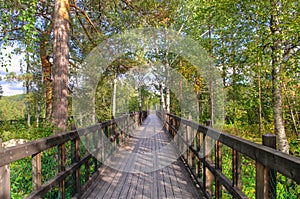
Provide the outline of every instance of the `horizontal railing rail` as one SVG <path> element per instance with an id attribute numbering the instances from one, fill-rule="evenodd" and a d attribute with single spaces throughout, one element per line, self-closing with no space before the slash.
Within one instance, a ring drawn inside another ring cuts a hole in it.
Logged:
<path id="1" fill-rule="evenodd" d="M 12 147 L 5 148 L 1 148 L 2 144 L 0 140 L 0 199 L 6 199 L 11 198 L 11 176 L 10 165 L 18 161 L 30 158 L 32 174 L 32 190 L 21 190 L 28 191 L 25 198 L 39 198 L 43 197 L 53 189 L 59 185 L 59 194 L 60 198 L 66 198 L 66 189 L 71 186 L 72 190 L 71 196 L 78 197 L 88 188 L 94 178 L 92 174 L 96 173 L 102 163 L 91 155 L 92 151 L 88 149 L 101 150 L 102 161 L 111 154 L 124 139 L 129 136 L 125 131 L 130 132 L 143 120 L 147 117 L 148 113 L 146 110 L 139 113 L 128 114 L 112 120 L 94 125 L 88 128 L 75 130 L 68 132 L 55 135 L 45 138 Z M 46 181 L 41 179 L 48 174 L 43 172 L 43 167 L 42 160 L 44 152 L 54 149 L 55 147 L 57 152 L 56 157 L 51 164 L 56 162 L 56 175 Z M 102 138 L 103 133 L 109 138 L 107 143 Z M 80 139 L 85 139 L 85 147 Z M 23 175 L 21 173 L 17 175 Z"/>
<path id="2" fill-rule="evenodd" d="M 179 150 L 182 150 L 184 144 L 187 149 L 181 158 L 186 162 L 190 171 L 201 188 L 207 198 L 222 198 L 223 189 L 235 198 L 249 198 L 245 193 L 244 194 L 241 180 L 242 172 L 242 156 L 254 162 L 255 171 L 251 174 L 255 177 L 255 198 L 276 198 L 276 180 L 277 172 L 286 177 L 296 184 L 300 185 L 300 158 L 283 153 L 275 149 L 276 145 L 276 136 L 267 134 L 263 136 L 263 143 L 268 146 L 261 145 L 227 133 L 221 132 L 215 129 L 211 128 L 209 122 L 205 125 L 201 125 L 195 122 L 174 115 L 161 112 L 156 113 L 165 123 L 165 128 L 173 136 Z M 225 147 L 230 149 L 231 155 L 230 159 L 231 169 L 231 175 L 225 175 L 222 161 L 223 155 L 228 155 L 221 152 Z M 300 193 L 295 193 L 296 195 Z"/>

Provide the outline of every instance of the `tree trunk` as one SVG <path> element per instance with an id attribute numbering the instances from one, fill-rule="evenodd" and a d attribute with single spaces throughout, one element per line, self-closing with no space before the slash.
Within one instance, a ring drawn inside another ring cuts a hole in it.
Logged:
<path id="1" fill-rule="evenodd" d="M 46 119 L 49 121 L 51 119 L 52 109 L 52 95 L 53 93 L 52 86 L 51 69 L 52 65 L 49 60 L 50 58 L 47 54 L 47 45 L 49 44 L 50 36 L 51 33 L 53 28 L 53 24 L 51 21 L 51 23 L 45 32 L 42 33 L 42 35 L 40 45 L 40 55 L 42 67 L 43 77 L 43 82 L 45 90 L 46 104 Z"/>
<path id="2" fill-rule="evenodd" d="M 181 117 L 183 117 L 183 110 L 181 110 L 183 105 L 183 83 L 182 78 L 180 78 L 179 87 L 179 104 Z M 180 63 L 179 61 L 180 65 L 180 69 L 181 68 L 183 67 L 182 58 L 180 58 Z M 197 98 L 198 100 L 198 96 L 197 94 Z"/>
<path id="3" fill-rule="evenodd" d="M 116 117 L 115 113 L 116 115 L 116 103 L 117 89 L 117 80 L 118 79 L 114 78 L 113 83 L 113 108 L 112 115 L 114 119 Z"/>
<path id="4" fill-rule="evenodd" d="M 272 82 L 273 90 L 272 94 L 273 104 L 273 113 L 274 119 L 275 133 L 279 139 L 279 150 L 286 153 L 289 153 L 289 149 L 290 147 L 286 136 L 284 123 L 283 119 L 282 104 L 282 89 L 281 76 L 280 78 L 281 72 L 281 67 L 283 55 L 283 49 L 281 35 L 281 31 L 279 26 L 280 22 L 280 15 L 281 5 L 275 1 L 271 1 L 271 13 L 270 28 L 273 40 L 271 47 L 272 51 L 272 59 L 271 63 L 272 67 Z"/>
<path id="5" fill-rule="evenodd" d="M 63 132 L 67 130 L 68 122 L 68 77 L 69 55 L 69 34 L 70 30 L 69 23 L 69 11 L 70 5 L 68 0 L 55 0 L 54 29 L 54 41 L 53 45 L 54 59 L 53 97 L 53 117 L 54 131 L 56 133 Z"/>
<path id="6" fill-rule="evenodd" d="M 170 112 L 170 91 L 169 80 L 167 80 L 166 85 L 166 104 L 165 102 L 166 110 L 169 114 Z M 170 72 L 167 72 L 167 79 L 169 79 L 168 74 Z M 169 69 L 166 70 L 169 71 Z"/>
<path id="7" fill-rule="evenodd" d="M 31 125 L 31 120 L 30 105 L 30 78 L 28 77 L 29 71 L 29 56 L 27 53 L 27 58 L 28 58 L 27 62 L 26 75 L 25 83 L 26 89 L 26 100 L 27 116 L 27 124 L 29 128 Z"/>
<path id="8" fill-rule="evenodd" d="M 138 99 L 139 107 L 139 111 L 142 111 L 142 88 L 139 84 L 138 87 Z"/>
<path id="9" fill-rule="evenodd" d="M 45 90 L 46 102 L 46 119 L 49 120 L 51 119 L 52 109 L 52 92 L 53 94 L 52 88 L 51 69 L 51 63 L 49 62 L 49 58 L 46 54 L 45 48 L 42 45 L 44 44 L 41 44 L 41 51 L 40 51 L 42 67 L 43 75 L 43 81 Z"/>
<path id="10" fill-rule="evenodd" d="M 40 88 L 37 89 L 39 89 L 38 92 L 38 96 L 39 94 L 38 99 L 37 106 L 36 121 L 36 127 L 39 127 L 40 120 L 41 110 L 41 99 L 40 92 Z"/>
<path id="11" fill-rule="evenodd" d="M 262 127 L 263 123 L 262 116 L 262 96 L 261 81 L 261 63 L 259 58 L 258 60 L 258 69 L 259 67 L 258 76 L 258 101 L 259 117 L 259 134 L 261 137 L 262 133 Z"/>
<path id="12" fill-rule="evenodd" d="M 40 122 L 41 110 L 42 96 L 41 98 L 42 94 L 41 90 L 42 84 L 41 80 L 38 80 L 37 85 L 37 100 L 36 115 L 36 127 L 39 127 Z"/>
<path id="13" fill-rule="evenodd" d="M 26 100 L 27 116 L 27 124 L 29 128 L 31 125 L 31 121 L 30 106 L 30 101 L 29 97 L 30 99 L 29 93 L 30 95 L 29 90 L 29 84 L 27 79 L 26 82 Z"/>
<path id="14" fill-rule="evenodd" d="M 257 77 L 258 91 L 258 101 L 259 119 L 259 135 L 262 136 L 262 127 L 263 123 L 262 118 L 262 97 L 261 80 L 261 57 L 259 53 L 257 53 L 257 61 L 258 73 Z M 258 15 L 256 12 L 256 18 L 257 22 L 256 27 L 256 47 L 259 48 L 259 32 L 260 26 L 258 22 Z"/>
<path id="15" fill-rule="evenodd" d="M 210 114 L 211 126 L 213 127 L 215 122 L 214 119 L 214 94 L 213 81 L 211 73 L 210 72 L 209 85 L 209 110 Z M 212 62 L 212 44 L 212 40 L 211 25 L 209 25 L 209 55 L 210 59 L 209 62 L 209 66 L 211 69 L 211 71 L 213 71 L 212 69 L 213 65 Z"/>
<path id="16" fill-rule="evenodd" d="M 165 56 L 166 62 L 166 109 L 167 113 L 170 113 L 170 67 L 168 57 L 168 49 L 166 49 L 166 58 Z"/>
<path id="17" fill-rule="evenodd" d="M 159 84 L 160 90 L 160 94 L 161 108 L 164 112 L 165 110 L 165 104 L 164 95 L 163 88 L 162 84 Z"/>

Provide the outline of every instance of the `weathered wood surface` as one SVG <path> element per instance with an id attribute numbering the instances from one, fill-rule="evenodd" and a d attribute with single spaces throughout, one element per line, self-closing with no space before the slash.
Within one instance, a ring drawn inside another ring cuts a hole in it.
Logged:
<path id="1" fill-rule="evenodd" d="M 234 136 L 227 133 L 221 132 L 215 129 L 207 127 L 180 117 L 171 114 L 167 114 L 172 118 L 176 120 L 180 121 L 181 125 L 185 125 L 189 126 L 205 135 L 207 135 L 212 138 L 217 140 L 221 143 L 225 145 L 234 149 L 240 153 L 244 154 L 252 159 L 257 161 L 269 168 L 277 171 L 289 178 L 293 179 L 295 181 L 299 184 L 300 182 L 300 174 L 299 176 L 300 168 L 300 158 L 286 154 L 284 153 L 266 146 L 261 145 L 239 137 Z"/>
<path id="2" fill-rule="evenodd" d="M 164 198 L 202 198 L 200 191 L 196 186 L 183 164 L 177 157 L 179 157 L 175 148 L 171 141 L 170 135 L 164 132 L 162 124 L 155 114 L 150 114 L 143 125 L 137 128 L 130 139 L 122 145 L 116 153 L 106 160 L 104 165 L 100 169 L 100 173 L 93 185 L 83 194 L 81 198 Z"/>

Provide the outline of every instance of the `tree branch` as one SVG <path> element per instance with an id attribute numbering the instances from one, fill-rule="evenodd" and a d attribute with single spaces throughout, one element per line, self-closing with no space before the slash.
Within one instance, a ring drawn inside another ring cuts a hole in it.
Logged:
<path id="1" fill-rule="evenodd" d="M 89 23 L 98 34 L 98 35 L 102 36 L 102 35 L 98 30 L 90 18 L 86 13 L 84 10 L 82 10 L 74 4 L 71 4 L 70 7 L 71 7 L 78 11 L 82 14 L 83 14 L 86 19 L 87 19 Z"/>
<path id="2" fill-rule="evenodd" d="M 93 44 L 95 46 L 97 46 L 96 42 L 94 40 L 90 35 L 84 25 L 80 17 L 78 12 L 76 11 L 78 10 L 75 10 L 76 16 L 85 33 L 88 38 Z"/>

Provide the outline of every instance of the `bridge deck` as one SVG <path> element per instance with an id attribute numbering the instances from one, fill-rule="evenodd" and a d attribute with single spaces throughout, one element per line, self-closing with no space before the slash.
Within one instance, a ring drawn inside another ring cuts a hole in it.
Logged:
<path id="1" fill-rule="evenodd" d="M 88 190 L 83 194 L 81 198 L 164 198 L 202 198 L 199 188 L 196 188 L 195 184 L 184 166 L 183 162 L 178 159 L 178 155 L 169 135 L 162 130 L 162 124 L 155 114 L 150 114 L 143 124 L 134 131 L 131 138 L 126 141 L 119 149 L 116 153 L 106 160 L 104 165 L 100 169 L 100 174 Z"/>

